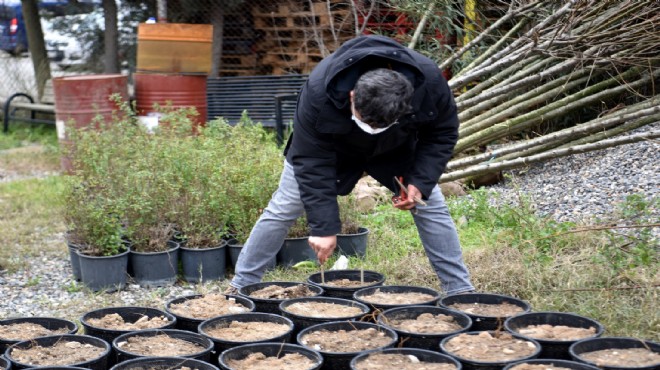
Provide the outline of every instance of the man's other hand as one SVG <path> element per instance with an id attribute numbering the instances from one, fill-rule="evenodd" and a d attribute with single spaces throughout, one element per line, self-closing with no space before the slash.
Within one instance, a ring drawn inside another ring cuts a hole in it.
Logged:
<path id="1" fill-rule="evenodd" d="M 336 234 L 331 236 L 325 236 L 321 237 L 315 236 L 310 236 L 308 239 L 308 243 L 315 252 L 320 264 L 324 264 L 334 251 L 337 241 Z"/>

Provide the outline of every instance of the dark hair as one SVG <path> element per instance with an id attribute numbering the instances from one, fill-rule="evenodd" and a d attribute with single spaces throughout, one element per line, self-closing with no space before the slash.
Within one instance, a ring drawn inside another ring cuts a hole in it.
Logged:
<path id="1" fill-rule="evenodd" d="M 369 71 L 360 76 L 354 87 L 353 98 L 354 108 L 359 114 L 362 121 L 374 127 L 380 128 L 388 126 L 392 124 L 402 115 L 408 113 L 411 109 L 410 103 L 413 93 L 413 88 L 411 82 L 401 73 L 389 69 L 382 68 Z"/>

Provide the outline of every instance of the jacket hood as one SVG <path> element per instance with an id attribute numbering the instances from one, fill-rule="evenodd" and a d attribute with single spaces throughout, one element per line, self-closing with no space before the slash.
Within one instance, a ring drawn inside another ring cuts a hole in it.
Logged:
<path id="1" fill-rule="evenodd" d="M 405 47 L 393 40 L 382 36 L 362 36 L 351 40 L 342 45 L 332 56 L 332 61 L 326 73 L 325 80 L 326 90 L 329 97 L 338 108 L 343 108 L 347 103 L 349 94 L 360 76 L 369 70 L 379 68 L 389 68 L 400 72 L 410 80 L 416 90 L 424 83 L 424 75 L 417 66 L 417 62 Z"/>

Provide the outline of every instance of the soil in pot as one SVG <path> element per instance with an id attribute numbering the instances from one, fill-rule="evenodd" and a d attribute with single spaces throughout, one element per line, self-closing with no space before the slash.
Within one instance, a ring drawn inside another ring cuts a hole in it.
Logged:
<path id="1" fill-rule="evenodd" d="M 353 299 L 353 293 L 358 290 L 363 288 L 382 285 L 385 280 L 385 276 L 379 272 L 364 270 L 332 270 L 327 271 L 322 274 L 320 272 L 312 274 L 308 277 L 307 281 L 312 284 L 319 286 L 324 289 L 324 295 L 330 297 L 349 299 Z"/>
<path id="2" fill-rule="evenodd" d="M 6 351 L 6 355 L 16 369 L 21 369 L 33 367 L 58 366 L 75 366 L 98 370 L 104 370 L 107 366 L 107 358 L 110 352 L 110 347 L 108 343 L 100 339 L 94 337 L 83 335 L 64 334 L 52 336 L 40 337 L 16 343 Z"/>
<path id="3" fill-rule="evenodd" d="M 91 311 L 83 315 L 80 321 L 85 329 L 85 333 L 105 340 L 110 342 L 120 335 L 132 331 L 148 329 L 161 329 L 170 328 L 175 325 L 176 319 L 173 315 L 154 308 L 142 307 L 109 307 Z"/>
<path id="4" fill-rule="evenodd" d="M 310 326 L 321 323 L 340 320 L 357 320 L 364 316 L 369 314 L 370 310 L 367 306 L 361 303 L 344 299 L 329 297 L 307 297 L 288 300 L 281 303 L 280 308 L 282 315 L 292 320 L 295 325 L 294 335 L 296 335 L 303 329 Z"/>
<path id="5" fill-rule="evenodd" d="M 435 352 L 426 350 L 407 348 L 393 348 L 369 352 L 356 356 L 350 363 L 352 370 L 382 370 L 386 369 L 401 370 L 455 370 L 460 369 L 460 364 L 454 359 L 448 356 Z"/>
<path id="6" fill-rule="evenodd" d="M 111 370 L 218 370 L 218 368 L 208 363 L 196 359 L 176 357 L 143 357 L 125 361 L 114 366 Z"/>
<path id="7" fill-rule="evenodd" d="M 298 345 L 275 343 L 260 343 L 240 346 L 229 349 L 221 354 L 219 358 L 219 364 L 222 369 L 239 370 L 312 370 L 320 368 L 323 360 L 320 354 Z"/>
<path id="8" fill-rule="evenodd" d="M 475 365 L 484 365 L 489 364 L 498 368 L 512 362 L 528 359 L 537 356 L 540 351 L 540 345 L 534 341 L 523 339 L 506 332 L 484 331 L 470 332 L 453 335 L 442 340 L 440 345 L 442 350 L 451 356 L 458 358 L 464 365 L 468 364 Z"/>
<path id="9" fill-rule="evenodd" d="M 660 343 L 642 340 L 634 338 L 618 337 L 604 337 L 600 338 L 595 338 L 585 339 L 572 344 L 569 350 L 572 357 L 579 362 L 584 362 L 608 370 L 627 369 L 648 370 L 660 368 Z"/>
<path id="10" fill-rule="evenodd" d="M 199 333 L 209 338 L 214 344 L 214 349 L 217 355 L 227 349 L 241 345 L 252 343 L 265 342 L 287 342 L 290 340 L 294 325 L 292 321 L 284 317 L 273 314 L 252 312 L 250 313 L 236 314 L 213 318 L 205 321 L 199 325 Z"/>
<path id="11" fill-rule="evenodd" d="M 190 331 L 197 332 L 197 327 L 204 321 L 211 318 L 219 316 L 249 312 L 254 311 L 254 303 L 248 299 L 242 297 L 219 294 L 208 294 L 204 295 L 194 295 L 176 298 L 168 302 L 166 306 L 166 311 L 177 317 L 177 328 Z"/>
<path id="12" fill-rule="evenodd" d="M 323 294 L 323 289 L 319 287 L 310 284 L 293 282 L 264 282 L 247 285 L 239 289 L 239 294 L 253 301 L 256 307 L 256 311 L 268 313 L 280 314 L 279 306 L 281 302 L 290 299 L 297 298 L 318 296 Z"/>
<path id="13" fill-rule="evenodd" d="M 498 330 L 502 328 L 505 320 L 510 317 L 527 312 L 531 311 L 530 305 L 523 301 L 514 297 L 502 295 L 486 293 L 470 293 L 466 294 L 459 294 L 447 296 L 438 301 L 440 306 L 462 312 L 469 315 L 473 322 L 472 331 L 479 331 Z"/>
<path id="14" fill-rule="evenodd" d="M 78 330 L 78 326 L 73 322 L 65 319 L 46 317 L 24 317 L 10 319 L 0 320 L 0 353 L 4 353 L 7 347 L 18 342 L 39 337 L 56 335 L 61 334 L 75 334 Z"/>
<path id="15" fill-rule="evenodd" d="M 382 311 L 392 308 L 415 305 L 435 305 L 439 298 L 439 293 L 433 289 L 416 286 L 377 286 L 358 290 L 354 294 L 354 299 L 369 306 Z"/>
<path id="16" fill-rule="evenodd" d="M 556 359 L 534 359 L 513 363 L 508 365 L 502 370 L 601 370 L 594 366 L 578 362 Z"/>
<path id="17" fill-rule="evenodd" d="M 208 361 L 211 359 L 210 355 L 214 344 L 207 338 L 199 334 L 180 330 L 170 329 L 157 330 L 159 329 L 150 329 L 148 330 L 136 331 L 121 335 L 114 340 L 112 344 L 117 353 L 117 358 L 119 362 L 138 357 L 158 357 L 171 356 L 195 358 L 204 361 Z"/>

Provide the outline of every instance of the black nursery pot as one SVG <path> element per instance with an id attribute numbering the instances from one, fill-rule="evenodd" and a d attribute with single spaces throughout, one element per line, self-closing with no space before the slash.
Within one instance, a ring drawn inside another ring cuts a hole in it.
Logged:
<path id="1" fill-rule="evenodd" d="M 529 312 L 508 318 L 504 323 L 504 328 L 508 331 L 529 339 L 533 339 L 539 342 L 542 348 L 539 358 L 546 359 L 561 359 L 570 360 L 569 347 L 580 339 L 562 341 L 537 338 L 531 337 L 520 333 L 519 331 L 530 325 L 539 325 L 564 326 L 589 329 L 595 327 L 596 331 L 592 337 L 597 337 L 601 336 L 604 330 L 603 326 L 595 320 L 574 314 L 559 312 Z"/>
<path id="2" fill-rule="evenodd" d="M 221 369 L 228 370 L 232 370 L 227 361 L 234 360 L 241 360 L 254 353 L 262 353 L 268 357 L 276 356 L 281 357 L 288 354 L 299 354 L 312 360 L 314 365 L 307 369 L 294 369 L 297 370 L 316 370 L 320 369 L 324 361 L 323 357 L 317 352 L 299 345 L 276 343 L 259 343 L 255 344 L 250 344 L 234 347 L 223 352 L 219 357 L 219 365 Z"/>
<path id="3" fill-rule="evenodd" d="M 520 307 L 523 311 L 517 314 L 527 313 L 531 311 L 531 306 L 526 302 L 517 298 L 503 295 L 488 293 L 468 293 L 466 294 L 455 294 L 444 297 L 438 301 L 439 306 L 450 309 L 457 310 L 449 306 L 455 304 L 476 303 L 498 305 L 496 304 L 508 303 Z M 473 320 L 472 331 L 481 331 L 496 330 L 502 327 L 503 323 L 509 317 L 504 317 L 486 316 L 474 314 L 467 312 L 463 312 Z"/>
<path id="4" fill-rule="evenodd" d="M 324 289 L 324 296 L 346 299 L 353 299 L 353 294 L 358 290 L 369 287 L 383 285 L 386 277 L 382 274 L 374 271 L 348 270 L 332 270 L 324 272 L 323 277 L 321 273 L 315 273 L 310 275 L 307 280 L 311 284 L 319 286 Z M 323 280 L 328 281 L 338 280 L 340 279 L 346 279 L 352 281 L 364 281 L 365 285 L 357 287 L 338 287 L 325 284 L 322 283 Z"/>
<path id="5" fill-rule="evenodd" d="M 355 301 L 337 298 L 327 297 L 306 297 L 287 300 L 283 302 L 279 306 L 283 316 L 292 320 L 295 326 L 293 336 L 297 335 L 302 329 L 318 324 L 334 321 L 355 321 L 370 313 L 370 309 L 365 305 Z M 304 303 L 309 302 L 327 303 L 337 305 L 359 308 L 361 312 L 355 315 L 338 317 L 318 317 L 306 315 L 301 315 L 293 313 L 287 310 L 287 308 L 296 303 Z"/>
<path id="6" fill-rule="evenodd" d="M 423 363 L 446 364 L 454 365 L 457 370 L 461 370 L 462 366 L 460 362 L 449 356 L 432 351 L 415 348 L 390 348 L 381 350 L 365 352 L 353 358 L 350 363 L 350 370 L 361 370 L 360 363 L 365 360 L 371 355 L 378 354 L 391 354 L 409 356 L 413 356 Z"/>
<path id="7" fill-rule="evenodd" d="M 402 346 L 406 348 L 413 348 L 436 351 L 441 340 L 446 337 L 456 334 L 468 331 L 472 325 L 472 320 L 466 315 L 460 312 L 435 306 L 409 306 L 390 309 L 383 312 L 378 316 L 378 323 L 395 331 L 398 335 Z M 399 329 L 391 325 L 391 320 L 398 320 L 415 319 L 420 315 L 425 313 L 436 315 L 441 314 L 453 317 L 455 322 L 462 328 L 450 332 L 436 333 L 419 333 L 411 332 Z"/>
<path id="8" fill-rule="evenodd" d="M 0 354 L 0 368 L 4 369 L 5 370 L 11 370 L 11 362 L 2 356 Z"/>
<path id="9" fill-rule="evenodd" d="M 103 349 L 102 353 L 96 358 L 81 362 L 67 364 L 67 366 L 84 368 L 94 370 L 106 370 L 111 347 L 106 341 L 98 338 L 86 335 L 62 334 L 64 335 L 47 336 L 19 342 L 13 345 L 5 351 L 5 355 L 12 363 L 12 369 L 25 369 L 34 367 L 45 368 L 45 365 L 35 366 L 35 364 L 21 363 L 12 358 L 12 351 L 16 349 L 28 349 L 36 346 L 47 347 L 51 347 L 59 342 L 66 341 L 73 341 Z M 60 364 L 58 367 L 62 367 Z"/>
<path id="10" fill-rule="evenodd" d="M 311 350 L 312 349 L 302 342 L 307 334 L 322 330 L 333 331 L 345 330 L 350 331 L 370 329 L 376 329 L 382 333 L 390 339 L 389 343 L 381 347 L 369 350 L 379 350 L 393 347 L 397 343 L 398 339 L 397 333 L 388 328 L 371 323 L 355 321 L 335 321 L 311 326 L 302 330 L 297 336 L 297 342 L 301 345 Z M 350 363 L 353 358 L 365 351 L 353 352 L 329 352 L 321 350 L 318 352 L 323 356 L 324 362 L 322 369 L 327 370 L 350 370 Z"/>
<path id="11" fill-rule="evenodd" d="M 175 357 L 142 357 L 125 361 L 112 367 L 111 370 L 181 370 L 184 368 L 198 370 L 218 370 L 218 368 L 206 362 L 191 358 Z"/>
<path id="12" fill-rule="evenodd" d="M 196 318 L 184 316 L 171 311 L 170 307 L 174 304 L 179 304 L 188 300 L 202 297 L 202 294 L 194 294 L 196 295 L 191 295 L 175 298 L 166 303 L 166 311 L 176 318 L 176 329 L 189 331 L 197 333 L 198 328 L 201 323 L 210 318 Z M 235 295 L 225 295 L 226 300 L 234 299 L 236 303 L 240 304 L 247 308 L 247 312 L 253 312 L 255 309 L 255 303 L 251 300 L 241 296 Z"/>
<path id="13" fill-rule="evenodd" d="M 66 329 L 66 334 L 75 334 L 79 328 L 77 324 L 71 321 L 65 319 L 50 317 L 22 317 L 18 318 L 15 318 L 0 320 L 0 325 L 8 325 L 24 323 L 30 323 L 39 325 L 49 330 L 62 330 Z M 24 341 L 25 339 L 16 340 L 9 338 L 0 338 L 0 354 L 4 353 L 8 347 L 16 343 Z"/>
<path id="14" fill-rule="evenodd" d="M 166 318 L 168 323 L 161 327 L 152 329 L 161 329 L 174 328 L 176 324 L 176 320 L 175 316 L 162 310 L 148 307 L 138 307 L 128 306 L 126 307 L 115 307 L 103 308 L 87 312 L 79 319 L 82 325 L 86 334 L 92 336 L 102 339 L 110 343 L 116 338 L 121 335 L 136 330 L 125 330 L 111 329 L 99 327 L 90 324 L 89 320 L 102 318 L 107 315 L 112 314 L 117 314 L 126 322 L 133 323 L 144 317 L 152 318 L 162 316 Z"/>
<path id="15" fill-rule="evenodd" d="M 323 295 L 324 291 L 322 288 L 314 285 L 300 282 L 293 282 L 278 281 L 274 282 L 261 282 L 247 285 L 239 289 L 239 295 L 253 301 L 255 305 L 255 311 L 260 312 L 277 314 L 281 314 L 279 307 L 280 304 L 287 299 L 270 299 L 260 298 L 249 296 L 254 292 L 272 285 L 274 285 L 285 288 L 301 285 L 305 286 L 317 296 Z"/>
<path id="16" fill-rule="evenodd" d="M 503 370 L 515 370 L 516 366 L 525 364 L 532 365 L 547 365 L 551 366 L 564 368 L 572 370 L 601 370 L 594 366 L 578 362 L 558 359 L 531 359 L 517 362 L 510 364 L 504 367 Z"/>
<path id="17" fill-rule="evenodd" d="M 478 335 L 484 331 L 470 331 L 472 332 L 459 333 L 446 337 L 440 341 L 440 348 L 442 352 L 456 359 L 461 363 L 464 370 L 501 370 L 506 366 L 512 363 L 534 359 L 539 355 L 541 348 L 540 344 L 536 340 L 524 338 L 516 334 L 510 334 L 515 338 L 527 341 L 533 343 L 535 347 L 535 351 L 530 355 L 508 361 L 480 361 L 464 358 L 454 354 L 446 348 L 447 343 L 455 337 L 462 334 L 471 335 Z M 494 335 L 498 332 L 490 331 L 491 335 Z"/>
<path id="18" fill-rule="evenodd" d="M 291 320 L 282 316 L 266 313 L 251 312 L 253 313 L 236 314 L 218 317 L 213 318 L 205 321 L 200 324 L 198 329 L 199 333 L 206 337 L 214 343 L 214 351 L 216 355 L 220 355 L 224 351 L 231 348 L 247 344 L 270 342 L 277 343 L 287 343 L 291 341 L 294 324 Z M 229 327 L 233 321 L 243 322 L 272 323 L 286 325 L 289 329 L 282 334 L 277 336 L 254 341 L 239 341 L 224 339 L 212 336 L 208 333 L 208 329 L 220 327 Z"/>
<path id="19" fill-rule="evenodd" d="M 440 298 L 439 292 L 434 289 L 418 286 L 385 285 L 387 286 L 375 286 L 361 289 L 354 292 L 353 299 L 370 307 L 377 312 L 381 312 L 393 308 L 420 305 L 426 305 L 435 306 Z M 380 303 L 373 303 L 366 300 L 365 297 L 373 294 L 378 290 L 385 293 L 416 293 L 427 294 L 433 297 L 425 301 L 407 304 L 402 304 L 396 303 L 392 304 Z"/>
<path id="20" fill-rule="evenodd" d="M 660 362 L 646 366 L 634 366 L 629 362 L 625 366 L 613 366 L 593 363 L 580 356 L 589 352 L 611 349 L 623 349 L 640 348 L 649 350 L 654 353 L 660 354 L 660 343 L 633 338 L 627 337 L 600 337 L 580 340 L 569 347 L 569 352 L 571 356 L 575 361 L 592 365 L 604 370 L 654 370 L 660 368 Z"/>
<path id="21" fill-rule="evenodd" d="M 121 347 L 121 342 L 126 342 L 131 338 L 134 340 L 140 337 L 152 337 L 164 334 L 172 338 L 183 340 L 195 344 L 200 345 L 203 349 L 195 353 L 180 355 L 177 357 L 192 358 L 207 362 L 211 361 L 211 353 L 213 349 L 213 343 L 206 337 L 198 333 L 193 333 L 188 331 L 172 329 L 156 329 L 154 330 L 143 330 L 122 334 L 113 340 L 112 345 L 117 354 L 117 362 L 120 363 L 127 360 L 144 357 L 153 357 L 123 350 Z"/>

